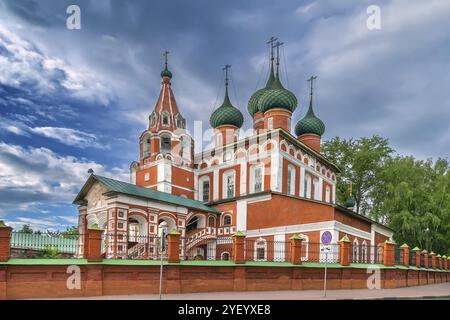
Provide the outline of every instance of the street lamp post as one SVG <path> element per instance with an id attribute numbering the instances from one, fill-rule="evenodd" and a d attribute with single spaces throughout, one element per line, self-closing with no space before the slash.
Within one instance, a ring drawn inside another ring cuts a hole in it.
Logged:
<path id="1" fill-rule="evenodd" d="M 165 246 L 166 242 L 165 238 L 167 231 L 167 229 L 168 225 L 166 221 L 164 221 L 158 226 L 161 230 L 160 239 L 160 275 L 159 294 L 159 300 L 162 300 L 162 296 L 163 274 L 163 254 L 165 251 Z"/>

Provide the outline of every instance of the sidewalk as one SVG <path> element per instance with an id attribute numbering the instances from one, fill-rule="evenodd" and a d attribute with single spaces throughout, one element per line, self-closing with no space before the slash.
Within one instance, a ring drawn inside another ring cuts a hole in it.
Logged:
<path id="1" fill-rule="evenodd" d="M 163 295 L 163 300 L 321 300 L 325 299 L 329 300 L 344 299 L 396 299 L 403 298 L 407 299 L 416 298 L 435 298 L 439 297 L 449 299 L 450 295 L 450 283 L 444 283 L 440 284 L 392 289 L 371 290 L 367 289 L 341 290 L 328 290 L 326 299 L 323 296 L 323 291 L 319 290 L 277 291 L 245 292 L 222 292 L 200 293 L 172 294 Z M 152 294 L 152 295 L 107 296 L 87 298 L 80 298 L 83 299 L 106 300 L 126 299 L 124 300 L 156 300 L 160 296 Z"/>

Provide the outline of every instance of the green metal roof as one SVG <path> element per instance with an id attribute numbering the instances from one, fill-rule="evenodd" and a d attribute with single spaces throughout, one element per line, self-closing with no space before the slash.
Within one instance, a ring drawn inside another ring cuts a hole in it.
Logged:
<path id="1" fill-rule="evenodd" d="M 84 197 L 90 188 L 93 182 L 97 181 L 103 184 L 113 192 L 149 199 L 160 202 L 168 203 L 202 211 L 220 213 L 217 209 L 208 206 L 199 201 L 193 200 L 163 192 L 135 185 L 121 181 L 93 174 L 92 174 L 74 201 L 75 204 L 79 204 L 83 201 Z"/>
<path id="2" fill-rule="evenodd" d="M 226 89 L 224 101 L 222 105 L 217 109 L 213 112 L 210 118 L 210 123 L 213 128 L 216 128 L 223 125 L 232 125 L 236 127 L 241 128 L 244 121 L 242 113 L 236 108 L 232 105 L 229 99 L 228 93 L 228 89 Z"/>
<path id="3" fill-rule="evenodd" d="M 314 114 L 312 103 L 312 96 L 311 98 L 308 111 L 304 118 L 301 119 L 297 124 L 295 128 L 295 132 L 298 137 L 304 134 L 315 134 L 321 136 L 325 133 L 325 126 L 323 122 Z"/>
<path id="4" fill-rule="evenodd" d="M 248 111 L 252 117 L 255 113 L 259 112 L 259 102 L 260 98 L 272 85 L 275 80 L 273 65 L 272 63 L 271 67 L 270 74 L 265 87 L 256 91 L 250 98 L 248 104 Z"/>
<path id="5" fill-rule="evenodd" d="M 164 78 L 162 77 L 167 77 L 172 78 L 172 74 L 167 68 L 167 66 L 161 73 L 161 77 Z"/>
<path id="6" fill-rule="evenodd" d="M 259 104 L 258 108 L 260 112 L 264 114 L 267 110 L 278 108 L 285 109 L 291 112 L 294 112 L 297 106 L 297 99 L 295 95 L 290 91 L 284 88 L 279 78 L 278 73 L 275 79 L 267 90 L 265 90 L 258 100 Z"/>

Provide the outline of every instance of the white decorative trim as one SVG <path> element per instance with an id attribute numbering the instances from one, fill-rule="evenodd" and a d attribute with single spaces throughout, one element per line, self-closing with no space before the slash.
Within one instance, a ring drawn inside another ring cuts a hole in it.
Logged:
<path id="1" fill-rule="evenodd" d="M 377 224 L 372 224 L 372 230 L 374 230 L 376 232 L 389 238 L 392 238 L 393 234 L 393 232 L 382 226 Z"/>

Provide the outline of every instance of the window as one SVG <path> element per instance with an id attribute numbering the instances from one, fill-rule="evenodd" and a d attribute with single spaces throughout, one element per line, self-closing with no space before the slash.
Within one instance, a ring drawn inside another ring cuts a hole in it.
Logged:
<path id="1" fill-rule="evenodd" d="M 223 198 L 233 198 L 235 195 L 235 172 L 236 171 L 232 170 L 228 171 L 223 174 Z"/>
<path id="2" fill-rule="evenodd" d="M 150 156 L 150 148 L 151 142 L 150 138 L 144 138 L 143 143 L 143 156 L 144 158 Z"/>
<path id="3" fill-rule="evenodd" d="M 362 258 L 362 263 L 366 263 L 368 262 L 367 259 L 367 245 L 366 241 L 363 241 L 361 249 L 362 253 L 361 251 Z"/>
<path id="4" fill-rule="evenodd" d="M 311 181 L 312 179 L 310 175 L 308 174 L 305 175 L 304 188 L 304 197 L 307 198 L 311 198 Z"/>
<path id="5" fill-rule="evenodd" d="M 216 221 L 215 217 L 211 216 L 208 218 L 208 226 L 211 227 L 215 227 L 215 221 Z"/>
<path id="6" fill-rule="evenodd" d="M 169 116 L 168 114 L 164 112 L 162 115 L 162 125 L 164 126 L 168 126 L 169 124 Z"/>
<path id="7" fill-rule="evenodd" d="M 171 137 L 168 135 L 162 135 L 161 138 L 161 152 L 165 154 L 166 153 L 170 153 L 171 149 Z"/>
<path id="8" fill-rule="evenodd" d="M 291 195 L 295 195 L 295 168 L 291 165 L 288 166 L 287 181 L 287 193 Z"/>
<path id="9" fill-rule="evenodd" d="M 201 180 L 201 192 L 200 199 L 204 202 L 209 202 L 210 198 L 210 182 L 209 177 L 207 177 Z"/>
<path id="10" fill-rule="evenodd" d="M 226 215 L 224 218 L 224 226 L 228 226 L 231 225 L 232 222 L 231 217 L 230 215 Z"/>
<path id="11" fill-rule="evenodd" d="M 267 242 L 265 239 L 261 238 L 259 238 L 259 239 L 255 241 L 255 261 L 265 261 L 267 258 Z"/>
<path id="12" fill-rule="evenodd" d="M 255 193 L 262 192 L 263 190 L 263 166 L 261 165 L 256 165 L 251 168 L 251 178 L 250 176 L 251 181 L 251 185 L 250 191 L 251 193 Z"/>
<path id="13" fill-rule="evenodd" d="M 176 124 L 177 128 L 183 128 L 184 126 L 184 120 L 179 113 L 178 115 L 177 113 L 176 120 Z"/>
<path id="14" fill-rule="evenodd" d="M 232 160 L 233 156 L 233 151 L 231 150 L 227 150 L 224 155 L 224 161 L 228 161 Z"/>
<path id="15" fill-rule="evenodd" d="M 224 260 L 230 260 L 230 256 L 229 252 L 223 252 L 221 255 L 221 259 Z"/>
<path id="16" fill-rule="evenodd" d="M 318 181 L 317 179 L 313 179 L 312 185 L 311 198 L 311 199 L 315 199 L 316 201 L 316 197 L 318 193 Z"/>
<path id="17" fill-rule="evenodd" d="M 359 261 L 359 244 L 357 239 L 355 239 L 353 243 L 353 261 L 354 263 L 358 263 Z"/>
<path id="18" fill-rule="evenodd" d="M 267 121 L 268 129 L 271 130 L 273 129 L 273 118 L 268 118 L 268 123 Z"/>
<path id="19" fill-rule="evenodd" d="M 146 173 L 145 172 L 144 181 L 148 182 L 150 179 L 150 173 Z"/>
<path id="20" fill-rule="evenodd" d="M 330 186 L 326 186 L 326 189 L 325 202 L 329 203 L 330 201 L 330 195 L 331 191 L 330 190 Z"/>

